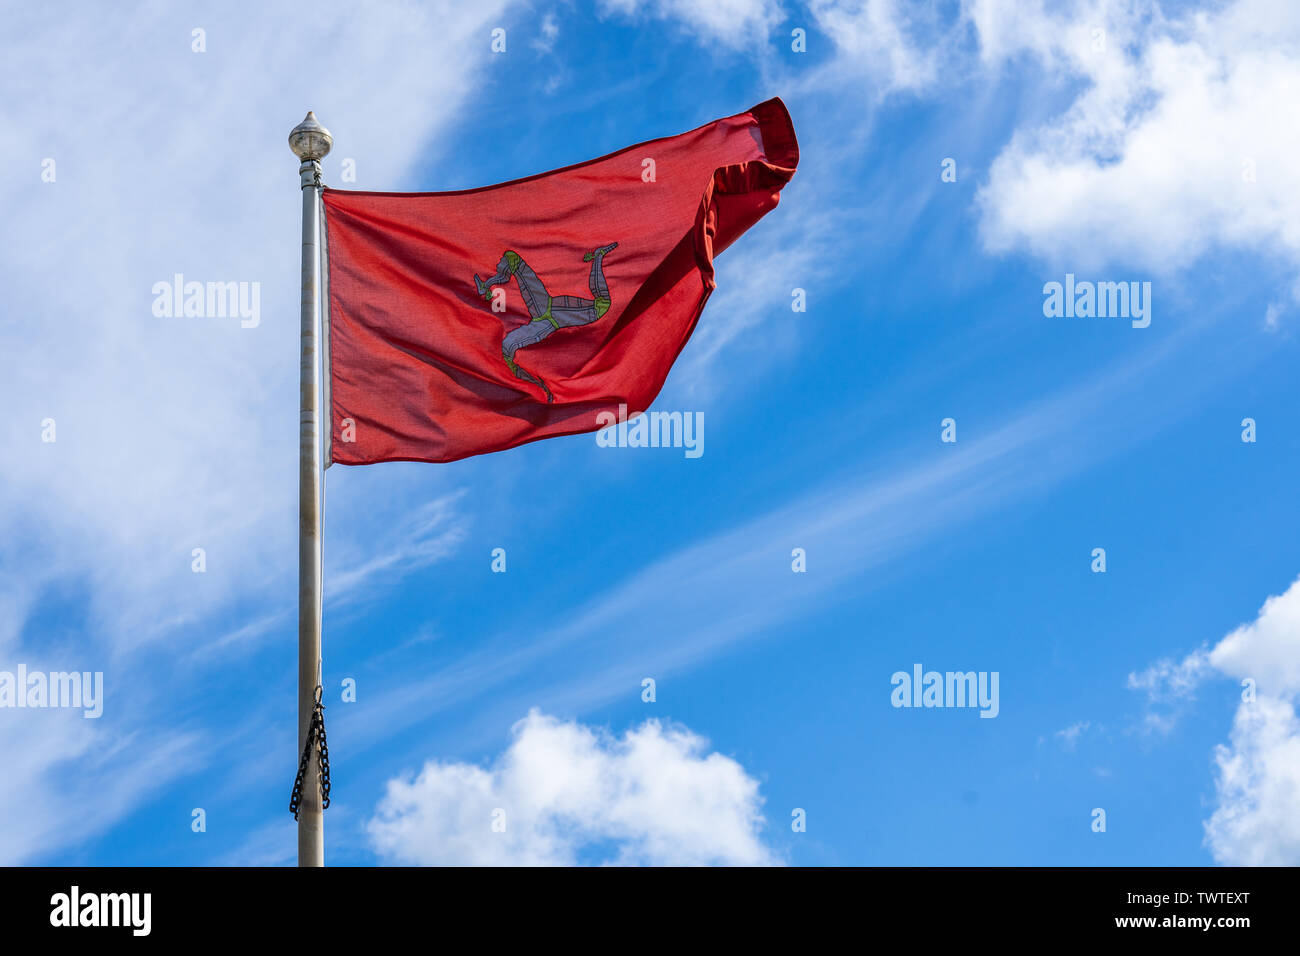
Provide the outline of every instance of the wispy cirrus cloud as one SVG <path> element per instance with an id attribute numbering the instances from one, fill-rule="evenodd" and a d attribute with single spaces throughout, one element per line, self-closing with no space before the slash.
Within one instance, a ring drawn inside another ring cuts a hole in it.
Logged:
<path id="1" fill-rule="evenodd" d="M 731 48 L 739 48 L 763 42 L 772 28 L 784 16 L 781 7 L 775 0 L 599 0 L 601 8 L 607 13 L 628 18 L 642 18 L 649 17 L 673 21 L 705 41 Z"/>
<path id="2" fill-rule="evenodd" d="M 242 653 L 285 620 L 276 605 L 294 592 L 298 350 L 299 188 L 285 135 L 311 106 L 337 134 L 325 175 L 333 182 L 344 159 L 353 159 L 361 185 L 393 188 L 439 147 L 489 55 L 485 38 L 510 4 L 490 0 L 474 5 L 400 3 L 359 13 L 353 4 L 323 3 L 289 31 L 274 7 L 243 4 L 182 11 L 159 3 L 118 11 L 109 30 L 99 8 L 13 8 L 0 49 L 0 88 L 39 91 L 0 100 L 0 161 L 17 173 L 0 181 L 9 235 L 0 263 L 10 316 L 0 333 L 11 371 L 0 382 L 7 453 L 0 467 L 0 650 L 8 662 L 41 659 L 57 648 L 59 668 L 104 667 L 108 697 L 102 721 L 66 722 L 50 711 L 13 710 L 3 714 L 0 858 L 13 863 L 86 838 L 195 764 L 174 756 L 180 739 L 149 729 L 175 702 L 155 698 L 157 654 L 176 662 L 226 632 L 225 653 Z M 152 312 L 153 286 L 180 273 L 188 280 L 260 283 L 260 323 L 243 329 L 238 319 L 159 317 Z M 339 554 L 362 553 L 344 586 L 434 560 L 454 542 L 450 500 L 376 554 L 333 532 Z M 76 49 L 77 69 L 51 69 L 48 52 Z M 62 609 L 80 623 L 73 629 L 41 619 Z M 205 573 L 190 570 L 195 547 L 205 549 Z M 117 752 L 119 763 L 87 762 L 88 754 Z M 55 421 L 54 442 L 42 441 L 46 418 Z M 249 623 L 229 628 L 236 607 Z"/>
<path id="3" fill-rule="evenodd" d="M 1091 728 L 1091 721 L 1079 721 L 1055 732 L 1054 737 L 1064 750 L 1073 751 L 1076 747 L 1080 738 Z"/>
<path id="4" fill-rule="evenodd" d="M 360 745 L 444 710 L 488 697 L 494 699 L 493 719 L 510 720 L 533 704 L 560 713 L 579 712 L 608 702 L 638 683 L 648 667 L 657 675 L 685 671 L 745 641 L 759 639 L 825 601 L 879 583 L 875 570 L 894 566 L 942 533 L 950 533 L 967 521 L 1044 490 L 1143 437 L 1144 428 L 1133 419 L 1121 442 L 1092 430 L 1088 423 L 1115 406 L 1132 407 L 1132 390 L 1146 391 L 1149 373 L 1170 353 L 1160 350 L 1120 364 L 1085 385 L 1060 392 L 958 444 L 910 458 L 911 464 L 826 482 L 790 503 L 685 547 L 607 587 L 600 596 L 553 625 L 535 631 L 522 647 L 514 634 L 491 636 L 474 649 L 444 662 L 437 670 L 386 690 L 354 727 Z M 1154 426 L 1214 383 L 1204 379 L 1150 399 L 1143 412 Z M 566 681 L 533 682 L 529 675 L 560 657 L 569 662 Z M 791 548 L 804 548 L 811 568 L 806 574 L 791 574 Z M 1078 437 L 1062 455 L 1056 439 L 1063 429 Z"/>

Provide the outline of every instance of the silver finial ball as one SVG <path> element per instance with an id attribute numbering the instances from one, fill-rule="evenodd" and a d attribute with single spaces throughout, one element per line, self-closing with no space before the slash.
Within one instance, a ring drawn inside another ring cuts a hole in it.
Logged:
<path id="1" fill-rule="evenodd" d="M 332 137 L 328 130 L 319 123 L 312 111 L 308 111 L 304 120 L 291 131 L 288 140 L 291 150 L 303 162 L 320 160 L 330 152 L 332 145 Z"/>

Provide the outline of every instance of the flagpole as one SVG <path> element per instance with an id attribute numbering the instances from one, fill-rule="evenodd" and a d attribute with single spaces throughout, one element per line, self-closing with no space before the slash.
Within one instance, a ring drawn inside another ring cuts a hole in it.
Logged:
<path id="1" fill-rule="evenodd" d="M 322 569 L 321 506 L 322 459 L 319 410 L 320 374 L 318 353 L 319 311 L 319 219 L 322 159 L 331 149 L 332 137 L 309 110 L 304 120 L 289 135 L 289 146 L 301 162 L 299 171 L 302 196 L 301 324 L 299 504 L 298 687 L 298 743 L 295 760 L 302 754 L 310 727 L 321 670 Z M 303 782 L 298 819 L 298 866 L 324 866 L 323 817 L 318 764 L 314 753 Z"/>

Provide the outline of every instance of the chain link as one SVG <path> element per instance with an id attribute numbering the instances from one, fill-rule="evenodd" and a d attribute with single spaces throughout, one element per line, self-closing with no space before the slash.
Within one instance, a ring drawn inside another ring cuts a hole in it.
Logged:
<path id="1" fill-rule="evenodd" d="M 323 686 L 317 685 L 315 692 L 315 702 L 307 736 L 290 800 L 290 810 L 296 821 L 299 817 L 302 795 L 302 791 L 312 752 L 318 743 L 319 785 L 322 811 L 330 806 L 330 774 L 328 748 L 323 716 Z"/>

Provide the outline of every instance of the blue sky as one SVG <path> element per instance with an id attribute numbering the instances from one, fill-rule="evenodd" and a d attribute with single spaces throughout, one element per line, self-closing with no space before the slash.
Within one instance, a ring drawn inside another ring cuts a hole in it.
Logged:
<path id="1" fill-rule="evenodd" d="M 327 861 L 337 863 L 1184 864 L 1299 863 L 1300 507 L 1287 476 L 1300 461 L 1295 415 L 1298 134 L 1275 120 L 1300 75 L 1300 17 L 1285 4 L 1012 3 L 660 2 L 494 3 L 363 8 L 326 3 L 314 24 L 260 5 L 131 8 L 120 23 L 88 4 L 72 16 L 19 7 L 3 44 L 5 208 L 14 211 L 0 263 L 12 310 L 0 334 L 16 371 L 2 383 L 11 452 L 0 467 L 0 669 L 104 671 L 104 714 L 0 708 L 0 862 L 54 864 L 289 864 L 296 845 L 286 803 L 295 765 L 297 174 L 284 137 L 308 107 L 334 132 L 325 181 L 341 188 L 443 190 L 513 179 L 691 128 L 779 94 L 793 115 L 802 161 L 779 206 L 718 260 L 718 289 L 654 408 L 703 413 L 705 450 L 599 448 L 593 435 L 556 439 L 458 463 L 332 467 L 327 474 L 325 664 L 334 803 L 326 815 Z M 190 279 L 260 282 L 261 322 L 154 316 L 151 286 L 180 272 Z M 924 669 L 999 673 L 999 710 L 891 707 L 892 674 Z M 1044 283 L 1081 280 L 1151 282 L 1151 320 L 1045 317 Z M 791 549 L 806 550 L 807 572 L 791 572 Z M 492 549 L 506 549 L 507 572 L 491 572 Z M 191 572 L 192 548 L 205 548 L 207 571 Z"/>

